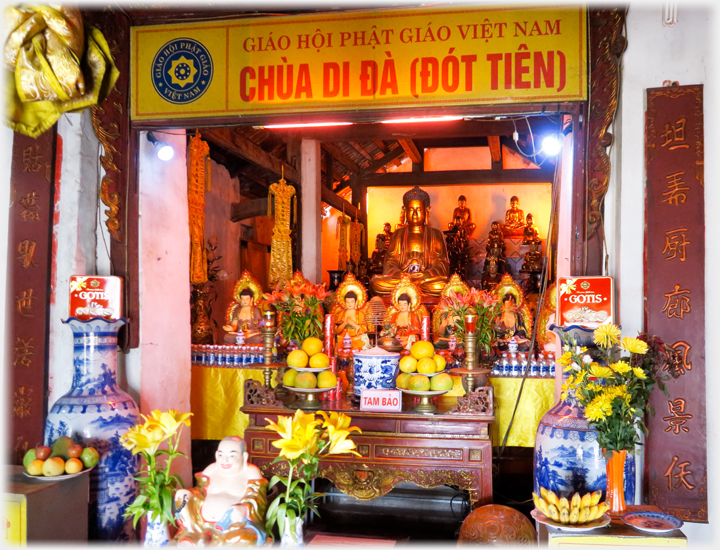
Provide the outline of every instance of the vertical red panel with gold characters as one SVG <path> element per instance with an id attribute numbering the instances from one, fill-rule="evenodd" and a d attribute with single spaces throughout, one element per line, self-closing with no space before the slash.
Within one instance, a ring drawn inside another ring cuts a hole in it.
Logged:
<path id="1" fill-rule="evenodd" d="M 646 137 L 647 183 L 645 252 L 646 270 L 645 291 L 647 332 L 660 337 L 679 352 L 682 363 L 679 377 L 667 382 L 669 398 L 660 391 L 653 392 L 651 402 L 657 413 L 648 422 L 649 434 L 646 451 L 649 502 L 685 521 L 707 522 L 707 442 L 705 396 L 705 267 L 703 91 L 702 85 L 657 88 L 647 90 Z"/>
<path id="2" fill-rule="evenodd" d="M 22 460 L 24 451 L 42 441 L 45 415 L 46 367 L 48 325 L 51 228 L 53 218 L 56 132 L 55 126 L 35 139 L 18 133 L 14 134 L 12 154 L 7 271 L 8 279 L 6 302 L 7 306 L 6 365 L 5 399 L 8 404 L 11 432 L 9 442 L 10 460 L 15 463 Z"/>

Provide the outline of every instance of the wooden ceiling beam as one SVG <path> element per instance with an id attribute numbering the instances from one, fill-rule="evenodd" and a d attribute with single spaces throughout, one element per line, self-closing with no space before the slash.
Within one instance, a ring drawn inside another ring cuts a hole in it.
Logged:
<path id="1" fill-rule="evenodd" d="M 414 164 L 422 165 L 423 161 L 423 157 L 422 155 L 412 140 L 413 139 L 398 139 L 398 142 Z"/>
<path id="2" fill-rule="evenodd" d="M 492 161 L 494 163 L 500 163 L 502 160 L 502 150 L 499 136 L 488 136 L 488 144 L 490 149 Z"/>
<path id="3" fill-rule="evenodd" d="M 268 205 L 268 197 L 238 202 L 231 204 L 231 209 L 230 220 L 233 222 L 237 222 L 258 216 L 263 216 L 267 215 Z"/>
<path id="4" fill-rule="evenodd" d="M 377 172 L 380 169 L 388 164 L 397 160 L 402 156 L 406 154 L 404 149 L 401 147 L 396 147 L 395 149 L 391 150 L 383 157 L 374 161 L 367 167 L 360 172 L 361 177 Z"/>
<path id="5" fill-rule="evenodd" d="M 360 213 L 358 209 L 349 202 L 339 196 L 334 192 L 323 185 L 321 188 L 321 200 L 339 211 L 343 211 L 348 215 L 354 218 L 359 217 Z"/>
<path id="6" fill-rule="evenodd" d="M 346 156 L 339 147 L 332 143 L 322 142 L 321 147 L 331 154 L 333 158 L 341 163 L 354 173 L 360 173 L 361 169 L 357 164 Z"/>
<path id="7" fill-rule="evenodd" d="M 374 140 L 375 145 L 385 154 L 389 153 L 390 151 L 389 147 L 385 145 L 384 141 L 380 140 Z M 403 163 L 397 158 L 392 161 L 392 162 L 395 166 L 399 166 Z"/>
<path id="8" fill-rule="evenodd" d="M 256 164 L 261 167 L 279 176 L 283 174 L 283 169 L 285 179 L 295 183 L 299 183 L 299 175 L 296 169 L 272 155 L 245 138 L 244 138 L 228 128 L 208 128 L 200 130 L 204 139 L 226 150 L 231 153 Z"/>
<path id="9" fill-rule="evenodd" d="M 554 166 L 549 169 L 510 169 L 439 171 L 421 172 L 398 172 L 382 174 L 371 174 L 362 178 L 362 183 L 368 187 L 383 187 L 390 186 L 403 187 L 465 184 L 532 184 L 543 183 L 552 184 L 554 177 Z"/>
<path id="10" fill-rule="evenodd" d="M 357 151 L 362 155 L 368 160 L 372 162 L 375 160 L 364 147 L 355 141 L 349 141 L 348 143 Z"/>

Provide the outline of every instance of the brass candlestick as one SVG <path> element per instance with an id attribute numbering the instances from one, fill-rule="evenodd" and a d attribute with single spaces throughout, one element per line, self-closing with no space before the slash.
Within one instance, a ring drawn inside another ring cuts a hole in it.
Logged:
<path id="1" fill-rule="evenodd" d="M 478 318 L 476 314 L 466 314 L 464 317 L 466 331 L 464 336 L 465 354 L 465 367 L 470 371 L 476 370 L 478 366 L 478 360 L 476 352 L 476 341 L 475 330 Z M 468 393 L 472 393 L 475 383 L 475 378 L 473 372 L 466 373 L 466 380 Z"/>
<path id="2" fill-rule="evenodd" d="M 264 351 L 264 361 L 265 367 L 263 370 L 265 388 L 271 389 L 272 371 L 270 367 L 273 361 L 273 352 L 272 352 L 276 330 L 274 326 L 275 325 L 268 327 L 266 323 L 266 326 L 260 329 L 263 335 Z"/>

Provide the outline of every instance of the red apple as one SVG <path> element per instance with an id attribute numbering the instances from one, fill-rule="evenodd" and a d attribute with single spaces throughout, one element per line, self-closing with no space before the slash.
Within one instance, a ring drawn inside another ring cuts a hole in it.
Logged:
<path id="1" fill-rule="evenodd" d="M 71 446 L 67 449 L 67 453 L 70 458 L 79 458 L 81 455 L 83 448 L 82 446 L 76 444 Z"/>
<path id="2" fill-rule="evenodd" d="M 40 445 L 39 444 L 36 448 L 36 459 L 43 460 L 45 460 L 50 456 L 51 452 L 51 448 L 46 446 Z"/>

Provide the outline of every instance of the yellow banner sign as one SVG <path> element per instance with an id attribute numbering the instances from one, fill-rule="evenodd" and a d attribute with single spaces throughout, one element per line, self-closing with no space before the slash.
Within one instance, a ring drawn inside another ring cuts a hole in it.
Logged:
<path id="1" fill-rule="evenodd" d="M 565 6 L 553 8 L 527 7 L 427 8 L 334 13 L 132 28 L 132 118 L 137 120 L 373 109 L 585 100 L 587 96 L 587 28 L 585 8 Z"/>

